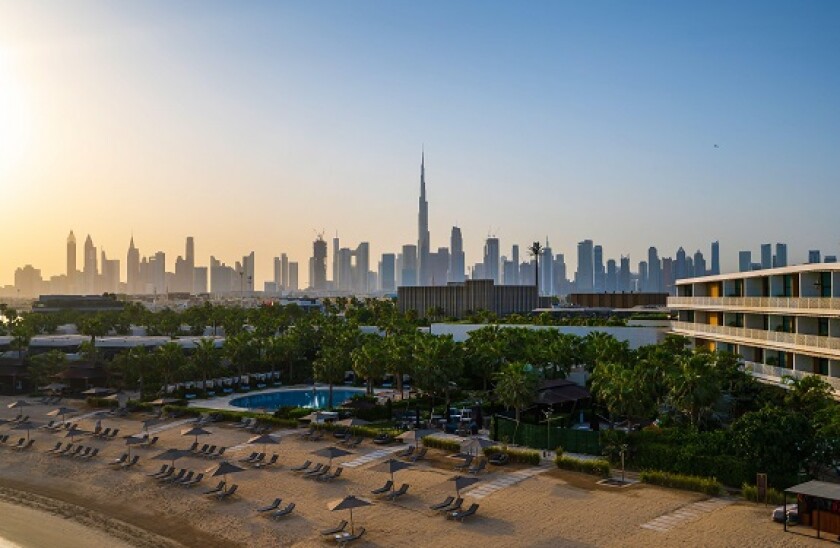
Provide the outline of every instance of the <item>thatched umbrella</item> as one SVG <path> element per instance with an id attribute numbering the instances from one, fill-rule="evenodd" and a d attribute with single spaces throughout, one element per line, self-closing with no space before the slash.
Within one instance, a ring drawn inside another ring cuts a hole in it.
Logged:
<path id="1" fill-rule="evenodd" d="M 111 395 L 114 391 L 113 389 L 102 387 L 94 387 L 89 389 L 82 392 L 83 396 L 84 395 L 95 397 L 101 397 Z"/>
<path id="2" fill-rule="evenodd" d="M 241 472 L 245 470 L 245 469 L 238 466 L 227 461 L 221 461 L 218 465 L 207 470 L 206 473 L 211 475 L 209 477 L 223 476 L 225 484 L 227 484 L 227 475 Z"/>
<path id="3" fill-rule="evenodd" d="M 24 422 L 20 422 L 15 424 L 10 430 L 26 430 L 27 434 L 27 443 L 30 438 L 30 430 L 38 427 L 36 424 L 30 421 L 26 421 Z"/>
<path id="4" fill-rule="evenodd" d="M 125 437 L 125 443 L 128 448 L 128 458 L 131 459 L 131 447 L 134 445 L 138 445 L 143 443 L 147 440 L 144 436 L 131 435 Z"/>
<path id="5" fill-rule="evenodd" d="M 266 445 L 271 444 L 276 445 L 280 443 L 277 439 L 268 434 L 263 434 L 258 436 L 252 437 L 246 442 L 253 445 L 260 444 L 263 446 L 263 452 L 266 453 Z"/>
<path id="6" fill-rule="evenodd" d="M 351 495 L 349 495 L 341 499 L 334 501 L 328 504 L 328 509 L 332 511 L 350 510 L 351 533 L 355 534 L 352 509 L 372 505 L 370 501 Z"/>
<path id="7" fill-rule="evenodd" d="M 8 409 L 12 409 L 29 406 L 34 405 L 24 400 L 17 400 L 7 405 Z"/>
<path id="8" fill-rule="evenodd" d="M 90 433 L 89 432 L 81 429 L 79 429 L 74 426 L 67 430 L 64 437 L 70 437 L 74 443 L 76 436 L 79 436 Z"/>
<path id="9" fill-rule="evenodd" d="M 413 464 L 396 459 L 391 458 L 371 468 L 374 470 L 386 472 L 390 474 L 392 485 L 394 480 L 394 472 L 413 467 Z"/>
<path id="10" fill-rule="evenodd" d="M 456 490 L 456 496 L 460 499 L 460 490 L 480 481 L 482 481 L 478 478 L 465 476 L 456 475 L 448 480 L 454 482 Z"/>
<path id="11" fill-rule="evenodd" d="M 48 416 L 61 416 L 63 422 L 65 422 L 65 416 L 68 414 L 77 412 L 77 410 L 72 408 L 62 406 L 58 408 L 52 410 L 45 414 Z"/>
<path id="12" fill-rule="evenodd" d="M 195 442 L 198 443 L 198 436 L 203 436 L 212 434 L 213 433 L 200 427 L 193 427 L 181 430 L 181 436 L 195 436 Z"/>
<path id="13" fill-rule="evenodd" d="M 153 457 L 152 456 L 152 460 L 162 460 L 171 461 L 173 467 L 176 460 L 185 457 L 193 455 L 191 451 L 183 449 L 171 448 Z"/>
<path id="14" fill-rule="evenodd" d="M 352 453 L 343 449 L 332 446 L 320 449 L 313 452 L 313 454 L 330 459 L 330 465 L 333 458 L 340 457 L 352 454 Z"/>

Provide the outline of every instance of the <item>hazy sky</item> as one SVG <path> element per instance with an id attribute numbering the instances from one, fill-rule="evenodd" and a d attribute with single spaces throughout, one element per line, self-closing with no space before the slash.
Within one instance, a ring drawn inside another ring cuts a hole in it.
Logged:
<path id="1" fill-rule="evenodd" d="M 803 262 L 809 247 L 840 255 L 840 3 L 836 2 L 482 2 L 149 2 L 52 2 L 0 1 L 0 195 L 3 217 L 0 233 L 0 284 L 12 283 L 14 267 L 31 262 L 47 275 L 63 272 L 65 236 L 73 228 L 81 245 L 87 233 L 111 256 L 123 260 L 132 231 L 143 255 L 165 250 L 170 271 L 187 235 L 195 236 L 199 264 L 206 265 L 211 253 L 230 264 L 252 249 L 256 251 L 258 288 L 271 274 L 271 257 L 284 251 L 300 262 L 302 286 L 315 229 L 339 234 L 347 246 L 370 240 L 372 257 L 416 241 L 420 148 L 425 143 L 432 247 L 447 245 L 451 226 L 457 222 L 463 229 L 468 265 L 479 260 L 484 238 L 492 232 L 501 238 L 503 251 L 547 236 L 573 269 L 577 242 L 588 237 L 603 245 L 607 258 L 630 252 L 634 266 L 652 243 L 667 257 L 682 244 L 690 253 L 720 239 L 724 270 L 736 269 L 737 251 L 768 241 L 788 241 L 791 262 Z"/>

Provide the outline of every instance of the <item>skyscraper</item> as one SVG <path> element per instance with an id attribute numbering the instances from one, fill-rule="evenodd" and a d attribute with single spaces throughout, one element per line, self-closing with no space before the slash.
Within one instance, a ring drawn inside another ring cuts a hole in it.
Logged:
<path id="1" fill-rule="evenodd" d="M 456 226 L 452 227 L 450 242 L 450 260 L 448 276 L 448 281 L 459 283 L 465 281 L 465 254 L 463 248 L 463 242 L 461 230 Z"/>
<path id="2" fill-rule="evenodd" d="M 653 292 L 662 292 L 661 262 L 658 256 L 658 251 L 656 247 L 651 246 L 648 251 L 648 281 L 647 286 L 642 288 L 644 291 Z"/>
<path id="3" fill-rule="evenodd" d="M 326 275 L 327 244 L 320 234 L 313 243 L 312 272 L 312 288 L 315 290 L 327 290 Z"/>
<path id="4" fill-rule="evenodd" d="M 296 291 L 299 289 L 298 276 L 298 262 L 289 262 L 289 273 L 287 291 Z"/>
<path id="5" fill-rule="evenodd" d="M 752 270 L 752 264 L 751 251 L 739 251 L 739 272 L 748 272 Z"/>
<path id="6" fill-rule="evenodd" d="M 540 261 L 541 265 L 540 273 L 541 281 L 541 294 L 547 296 L 555 295 L 554 284 L 554 270 L 553 251 L 551 248 L 547 238 L 546 239 L 546 244 L 543 250 L 543 256 Z"/>
<path id="7" fill-rule="evenodd" d="M 585 240 L 578 243 L 578 265 L 575 277 L 575 290 L 580 293 L 591 293 L 593 290 L 593 244 L 592 240 Z"/>
<path id="8" fill-rule="evenodd" d="M 289 290 L 290 286 L 290 282 L 289 263 L 288 257 L 286 253 L 281 253 L 280 261 L 281 263 L 281 276 L 279 282 L 279 287 L 285 290 Z"/>
<path id="9" fill-rule="evenodd" d="M 487 238 L 484 248 L 484 256 L 483 260 L 484 270 L 484 279 L 492 279 L 496 285 L 500 285 L 500 278 L 499 274 L 500 264 L 500 251 L 498 238 L 492 237 L 493 236 Z"/>
<path id="10" fill-rule="evenodd" d="M 509 285 L 519 285 L 521 282 L 519 276 L 519 245 L 515 243 L 512 247 L 511 258 L 511 262 L 514 264 L 513 271 L 512 281 L 506 281 L 505 283 Z"/>
<path id="11" fill-rule="evenodd" d="M 808 253 L 808 263 L 820 263 L 821 261 L 821 254 L 820 250 L 809 250 Z"/>
<path id="12" fill-rule="evenodd" d="M 593 247 L 593 287 L 595 292 L 603 292 L 605 288 L 605 273 L 603 257 L 603 251 L 602 246 L 597 245 Z"/>
<path id="13" fill-rule="evenodd" d="M 77 266 L 76 265 L 77 258 L 76 243 L 76 239 L 72 230 L 71 230 L 67 240 L 66 274 L 67 278 L 67 293 L 73 293 L 77 290 L 75 286 Z"/>
<path id="14" fill-rule="evenodd" d="M 188 293 L 195 293 L 194 282 L 195 257 L 194 238 L 190 236 L 186 238 L 186 246 L 185 255 L 187 275 L 186 273 L 185 288 Z"/>
<path id="15" fill-rule="evenodd" d="M 608 259 L 606 267 L 605 284 L 605 288 L 604 288 L 606 292 L 613 292 L 617 291 L 618 285 L 618 273 L 616 261 L 613 259 Z"/>
<path id="16" fill-rule="evenodd" d="M 98 274 L 97 261 L 97 251 L 94 246 L 90 235 L 88 235 L 85 242 L 84 251 L 84 292 L 87 294 L 93 294 L 97 292 L 96 283 Z"/>
<path id="17" fill-rule="evenodd" d="M 340 284 L 339 279 L 340 266 L 339 263 L 339 257 L 340 243 L 338 235 L 336 234 L 332 241 L 333 245 L 332 268 L 332 281 L 334 289 L 338 289 Z"/>
<path id="18" fill-rule="evenodd" d="M 682 246 L 678 248 L 676 255 L 675 274 L 675 279 L 683 279 L 688 277 L 687 269 L 686 254 Z"/>
<path id="19" fill-rule="evenodd" d="M 382 255 L 379 267 L 379 277 L 381 290 L 387 292 L 394 292 L 396 288 L 395 271 L 395 255 L 391 253 L 382 254 Z"/>
<path id="20" fill-rule="evenodd" d="M 706 263 L 705 259 L 701 251 L 699 250 L 695 252 L 693 261 L 694 275 L 695 277 L 699 277 L 708 275 Z"/>
<path id="21" fill-rule="evenodd" d="M 710 275 L 716 275 L 720 274 L 720 266 L 719 245 L 719 241 L 714 241 L 711 245 L 711 268 Z"/>
<path id="22" fill-rule="evenodd" d="M 620 259 L 620 267 L 618 277 L 619 291 L 626 292 L 631 291 L 630 257 L 622 255 Z"/>
<path id="23" fill-rule="evenodd" d="M 140 258 L 139 251 L 135 246 L 132 235 L 127 255 L 127 267 L 126 271 L 127 279 L 127 292 L 130 294 L 139 294 L 143 292 L 143 288 L 140 279 Z"/>
<path id="24" fill-rule="evenodd" d="M 428 225 L 428 204 L 426 198 L 425 176 L 424 155 L 424 150 L 421 154 L 421 167 L 419 207 L 418 220 L 418 244 L 417 249 L 418 259 L 418 284 L 422 286 L 430 285 L 430 237 Z"/>
<path id="25" fill-rule="evenodd" d="M 773 259 L 773 268 L 786 267 L 787 265 L 787 248 L 786 244 L 780 243 L 776 243 L 776 252 Z"/>
<path id="26" fill-rule="evenodd" d="M 413 245 L 403 245 L 402 249 L 400 265 L 401 275 L 400 277 L 402 286 L 417 286 L 417 247 Z"/>
<path id="27" fill-rule="evenodd" d="M 761 245 L 760 249 L 761 253 L 761 269 L 770 269 L 773 265 L 772 250 L 772 246 L 769 242 Z"/>

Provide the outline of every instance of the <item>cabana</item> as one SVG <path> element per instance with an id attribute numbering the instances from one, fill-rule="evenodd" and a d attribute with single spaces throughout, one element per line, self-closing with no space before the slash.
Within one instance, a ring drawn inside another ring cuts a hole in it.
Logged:
<path id="1" fill-rule="evenodd" d="M 785 494 L 794 494 L 797 498 L 799 521 L 804 525 L 815 528 L 819 539 L 821 531 L 840 536 L 840 484 L 831 483 L 813 480 L 786 489 Z M 783 517 L 784 529 L 787 533 L 787 496 L 785 496 L 784 512 Z"/>

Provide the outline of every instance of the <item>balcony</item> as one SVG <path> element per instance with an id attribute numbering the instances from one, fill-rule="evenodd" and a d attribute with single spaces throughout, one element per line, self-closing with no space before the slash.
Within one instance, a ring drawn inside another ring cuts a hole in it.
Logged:
<path id="1" fill-rule="evenodd" d="M 793 352 L 801 352 L 822 356 L 827 355 L 835 359 L 840 358 L 840 338 L 771 331 L 756 329 L 711 325 L 687 322 L 676 321 L 671 323 L 671 328 L 674 333 L 687 336 L 699 337 L 739 344 L 746 344 L 754 346 L 771 348 Z"/>
<path id="2" fill-rule="evenodd" d="M 828 297 L 802 297 L 798 298 L 784 297 L 669 297 L 667 301 L 668 307 L 678 309 L 704 309 L 721 311 L 771 313 L 795 315 L 840 316 L 840 298 Z"/>
<path id="3" fill-rule="evenodd" d="M 759 379 L 771 382 L 782 383 L 783 376 L 788 376 L 799 379 L 808 375 L 813 375 L 813 373 L 804 372 L 750 361 L 744 361 L 744 370 L 750 373 Z M 836 398 L 840 393 L 840 378 L 830 377 L 822 375 L 818 375 L 820 379 L 830 384 L 834 391 Z"/>

